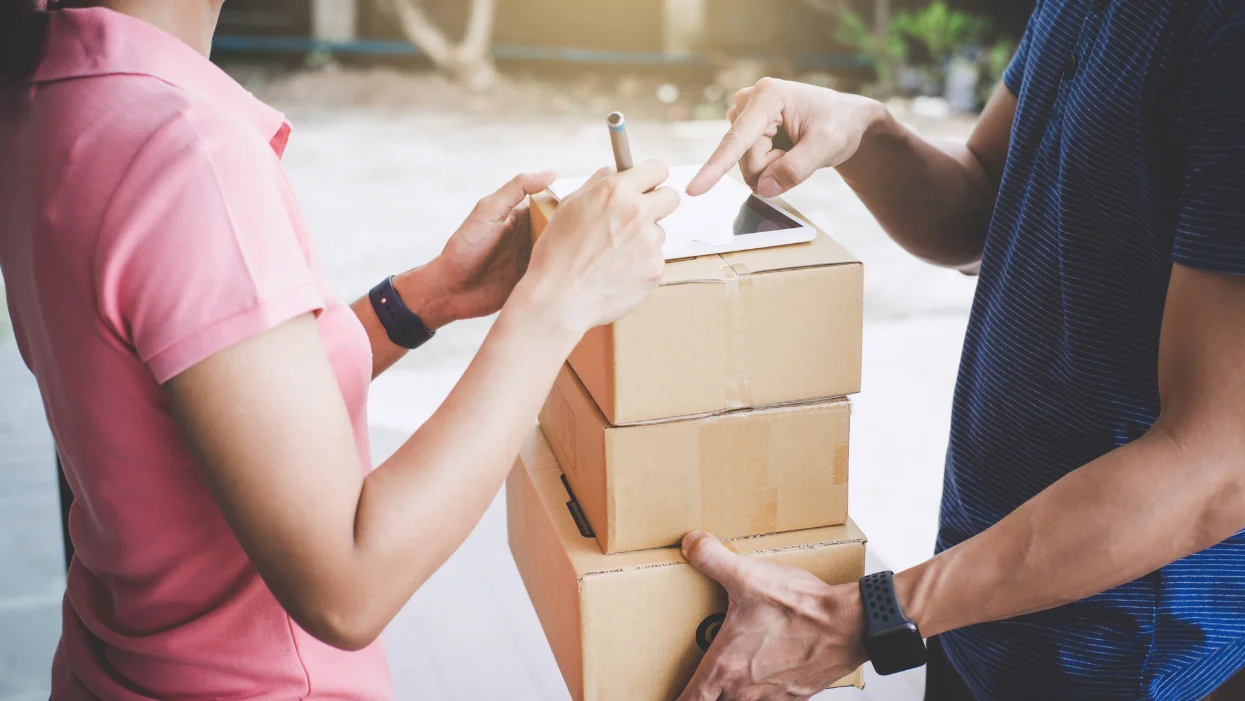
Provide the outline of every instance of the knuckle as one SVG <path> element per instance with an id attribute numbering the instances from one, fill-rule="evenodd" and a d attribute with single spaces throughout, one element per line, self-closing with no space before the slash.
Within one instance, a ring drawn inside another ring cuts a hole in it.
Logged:
<path id="1" fill-rule="evenodd" d="M 725 654 L 721 659 L 719 665 L 720 678 L 728 684 L 733 684 L 738 682 L 743 679 L 746 675 L 748 667 L 746 658 L 738 654 Z"/>
<path id="2" fill-rule="evenodd" d="M 602 192 L 611 208 L 617 210 L 621 209 L 629 200 L 627 190 L 619 179 L 615 178 L 610 178 L 605 181 L 602 187 Z"/>
<path id="3" fill-rule="evenodd" d="M 767 76 L 762 78 L 757 82 L 755 87 L 758 92 L 768 92 L 778 87 L 779 83 L 777 79 Z"/>

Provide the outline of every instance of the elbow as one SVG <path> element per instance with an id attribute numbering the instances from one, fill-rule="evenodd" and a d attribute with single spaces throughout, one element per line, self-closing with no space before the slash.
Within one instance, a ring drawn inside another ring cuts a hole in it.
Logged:
<path id="1" fill-rule="evenodd" d="M 1206 496 L 1195 525 L 1196 552 L 1215 545 L 1245 529 L 1245 477 L 1240 474 L 1245 468 L 1244 460 L 1239 459 L 1232 474 L 1222 474 L 1216 483 L 1218 488 Z"/>
<path id="2" fill-rule="evenodd" d="M 1222 431 L 1207 431 L 1207 422 L 1191 431 L 1187 425 L 1170 424 L 1161 418 L 1152 430 L 1167 440 L 1175 449 L 1178 469 L 1190 478 L 1184 481 L 1193 488 L 1191 495 L 1197 503 L 1188 503 L 1187 513 L 1192 514 L 1190 552 L 1196 552 L 1220 543 L 1245 528 L 1245 444 L 1234 430 Z"/>
<path id="3" fill-rule="evenodd" d="M 379 621 L 361 606 L 350 602 L 323 601 L 304 601 L 285 607 L 294 622 L 315 638 L 332 647 L 347 651 L 359 651 L 369 646 L 377 640 L 384 627 L 385 621 Z"/>

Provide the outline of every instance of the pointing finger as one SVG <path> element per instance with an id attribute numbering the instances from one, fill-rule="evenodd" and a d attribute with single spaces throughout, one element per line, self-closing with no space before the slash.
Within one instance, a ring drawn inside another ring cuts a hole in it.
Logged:
<path id="1" fill-rule="evenodd" d="M 775 123 L 781 123 L 782 101 L 770 91 L 756 92 L 753 99 L 742 109 L 714 152 L 687 186 L 687 194 L 697 196 L 709 191 Z"/>

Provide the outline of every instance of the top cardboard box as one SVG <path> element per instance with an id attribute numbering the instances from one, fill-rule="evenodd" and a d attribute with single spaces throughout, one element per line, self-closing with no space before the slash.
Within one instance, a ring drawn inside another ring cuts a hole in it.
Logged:
<path id="1" fill-rule="evenodd" d="M 569 357 L 569 362 L 611 425 L 618 425 L 854 394 L 860 390 L 862 323 L 863 269 L 860 261 L 820 230 L 813 242 L 668 262 L 659 288 L 632 313 L 611 325 L 590 330 Z M 557 201 L 547 192 L 532 197 L 531 222 L 533 237 L 539 237 L 556 210 Z"/>

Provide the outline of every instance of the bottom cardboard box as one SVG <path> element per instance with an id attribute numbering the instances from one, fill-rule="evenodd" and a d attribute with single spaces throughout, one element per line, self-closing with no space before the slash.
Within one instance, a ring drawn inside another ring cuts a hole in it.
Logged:
<path id="1" fill-rule="evenodd" d="M 506 486 L 509 539 L 511 551 L 573 699 L 577 701 L 672 701 L 683 690 L 720 625 L 727 604 L 724 590 L 686 563 L 678 547 L 605 555 L 579 509 L 540 430 L 531 431 Z M 866 538 L 854 523 L 730 541 L 738 553 L 805 569 L 828 583 L 848 583 L 863 576 Z M 859 668 L 833 686 L 864 685 Z"/>

